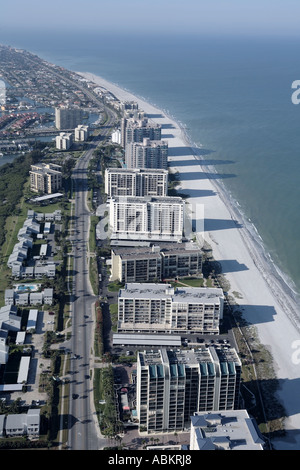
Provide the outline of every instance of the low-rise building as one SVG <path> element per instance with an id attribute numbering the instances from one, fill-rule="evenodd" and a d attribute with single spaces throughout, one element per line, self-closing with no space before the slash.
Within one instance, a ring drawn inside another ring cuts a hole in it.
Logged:
<path id="1" fill-rule="evenodd" d="M 4 432 L 2 432 L 2 436 L 5 435 L 8 437 L 16 437 L 26 435 L 30 437 L 35 437 L 39 436 L 40 430 L 40 409 L 29 409 L 27 413 L 17 414 L 10 414 L 5 417 L 2 421 L 2 425 L 4 428 Z"/>
<path id="2" fill-rule="evenodd" d="M 239 410 L 227 410 L 212 412 L 197 412 L 191 418 L 190 444 L 189 451 L 200 450 L 263 450 L 265 443 L 254 419 L 250 418 L 246 409 Z"/>
<path id="3" fill-rule="evenodd" d="M 0 366 L 7 363 L 8 357 L 9 347 L 7 343 L 8 333 L 8 331 L 4 329 L 1 329 L 1 319 L 0 322 Z"/>
<path id="4" fill-rule="evenodd" d="M 7 306 L 20 305 L 18 306 L 35 305 L 40 305 L 45 304 L 52 305 L 53 301 L 53 290 L 51 287 L 40 292 L 29 292 L 31 293 L 26 292 L 20 293 L 12 289 L 5 289 L 5 305 Z"/>
<path id="5" fill-rule="evenodd" d="M 17 306 L 10 304 L 5 306 L 1 307 L 0 312 L 0 328 L 7 331 L 19 331 L 21 328 L 21 317 L 17 315 Z"/>

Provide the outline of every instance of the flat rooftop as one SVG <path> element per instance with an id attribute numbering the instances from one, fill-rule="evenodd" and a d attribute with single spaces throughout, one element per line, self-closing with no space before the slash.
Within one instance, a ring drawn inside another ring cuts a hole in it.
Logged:
<path id="1" fill-rule="evenodd" d="M 123 259 L 132 259 L 132 257 L 139 258 L 151 257 L 155 258 L 160 256 L 160 253 L 169 255 L 174 254 L 194 254 L 199 252 L 200 250 L 199 246 L 195 244 L 187 242 L 181 243 L 168 243 L 156 245 L 140 247 L 141 246 L 119 247 L 113 247 L 112 250 L 115 255 L 119 256 Z"/>
<path id="2" fill-rule="evenodd" d="M 182 287 L 174 289 L 170 284 L 150 283 L 127 283 L 124 289 L 120 289 L 119 297 L 126 298 L 152 298 L 150 299 L 170 298 L 174 303 L 183 301 L 186 302 L 194 303 L 206 301 L 213 303 L 219 302 L 224 296 L 222 288 L 200 287 Z"/>
<path id="3" fill-rule="evenodd" d="M 181 346 L 181 336 L 177 335 L 166 335 L 160 334 L 162 335 L 148 334 L 150 335 L 142 334 L 141 335 L 134 333 L 136 334 L 113 334 L 113 345 L 133 345 L 156 346 Z"/>

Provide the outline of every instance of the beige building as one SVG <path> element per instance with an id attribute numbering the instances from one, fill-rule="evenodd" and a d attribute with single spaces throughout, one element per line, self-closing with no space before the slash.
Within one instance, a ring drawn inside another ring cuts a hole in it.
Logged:
<path id="1" fill-rule="evenodd" d="M 69 130 L 73 129 L 81 123 L 83 115 L 82 114 L 82 110 L 78 108 L 72 108 L 63 107 L 59 108 L 55 108 L 55 125 L 58 130 Z"/>
<path id="2" fill-rule="evenodd" d="M 51 163 L 47 164 L 43 163 L 39 163 L 31 166 L 30 175 L 30 184 L 31 190 L 35 192 L 39 192 L 49 194 L 55 193 L 59 189 L 62 187 L 62 179 L 61 166 Z"/>
<path id="3" fill-rule="evenodd" d="M 194 275 L 199 276 L 202 271 L 202 255 L 200 249 L 196 244 L 188 243 L 165 243 L 167 244 L 138 247 L 113 247 L 111 253 L 111 281 L 117 280 L 122 283 L 135 282 L 157 282 L 163 279 L 190 276 Z"/>

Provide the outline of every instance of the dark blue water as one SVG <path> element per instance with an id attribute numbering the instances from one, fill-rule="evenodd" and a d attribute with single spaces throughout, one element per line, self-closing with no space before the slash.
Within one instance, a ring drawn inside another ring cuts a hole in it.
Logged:
<path id="1" fill-rule="evenodd" d="M 92 72 L 129 90 L 170 113 L 174 118 L 184 124 L 190 140 L 203 149 L 207 162 L 213 164 L 220 179 L 239 203 L 244 214 L 253 222 L 272 258 L 285 275 L 293 280 L 296 288 L 300 293 L 300 212 L 299 208 L 300 192 L 300 107 L 291 103 L 291 85 L 294 80 L 300 79 L 299 40 L 262 38 L 244 38 L 188 36 L 125 36 L 93 34 L 81 34 L 19 35 L 0 32 L 0 42 L 29 50 L 54 63 L 75 71 Z"/>

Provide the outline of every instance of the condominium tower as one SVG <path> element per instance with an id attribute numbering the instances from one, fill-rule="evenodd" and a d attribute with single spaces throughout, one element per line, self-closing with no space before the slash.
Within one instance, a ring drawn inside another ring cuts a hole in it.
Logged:
<path id="1" fill-rule="evenodd" d="M 161 140 L 151 140 L 148 138 L 144 138 L 142 142 L 132 142 L 127 144 L 125 152 L 125 163 L 127 168 L 160 168 L 167 169 L 168 155 L 168 142 Z"/>
<path id="2" fill-rule="evenodd" d="M 187 242 L 181 243 L 165 243 L 161 245 L 154 244 L 151 246 L 135 247 L 137 246 L 123 247 L 112 247 L 111 256 L 111 281 L 117 280 L 122 283 L 135 282 L 159 282 L 160 280 L 194 275 L 199 276 L 202 271 L 202 256 L 200 248 L 195 244 Z"/>
<path id="3" fill-rule="evenodd" d="M 87 141 L 89 136 L 89 126 L 80 124 L 80 125 L 77 126 L 74 131 L 75 141 Z"/>
<path id="4" fill-rule="evenodd" d="M 226 348 L 205 347 L 195 350 L 169 350 L 163 349 L 155 352 L 151 351 L 139 352 L 137 358 L 137 376 L 136 380 L 137 392 L 137 411 L 140 429 L 149 432 L 179 431 L 190 427 L 191 417 L 195 412 L 208 411 L 233 410 L 238 408 L 241 373 L 241 363 L 235 348 Z"/>
<path id="5" fill-rule="evenodd" d="M 126 145 L 132 142 L 143 142 L 143 138 L 148 138 L 151 140 L 161 140 L 161 125 L 148 120 L 148 118 L 138 119 L 131 118 L 129 119 L 123 118 L 121 122 L 121 134 L 122 136 L 121 143 L 124 149 L 126 148 Z"/>
<path id="6" fill-rule="evenodd" d="M 144 169 L 109 168 L 108 168 L 105 171 L 105 192 L 109 197 L 120 196 L 166 196 L 168 187 L 168 174 L 167 170 L 159 169 L 154 169 L 150 170 Z"/>
<path id="7" fill-rule="evenodd" d="M 72 133 L 61 132 L 57 137 L 56 135 L 56 148 L 60 150 L 69 150 L 72 145 L 73 141 L 73 137 Z"/>
<path id="8" fill-rule="evenodd" d="M 66 130 L 75 129 L 75 127 L 82 123 L 82 110 L 78 108 L 72 108 L 63 107 L 59 108 L 55 108 L 55 125 L 57 129 L 62 130 Z"/>
<path id="9" fill-rule="evenodd" d="M 178 242 L 182 241 L 184 224 L 184 202 L 182 198 L 178 197 L 148 197 L 125 197 L 117 196 L 109 200 L 111 237 L 113 239 L 131 240 L 174 241 Z"/>
<path id="10" fill-rule="evenodd" d="M 30 183 L 32 191 L 50 194 L 54 193 L 61 188 L 62 184 L 62 179 L 61 166 L 51 163 L 47 164 L 43 163 L 39 163 L 31 166 L 30 175 Z"/>
<path id="11" fill-rule="evenodd" d="M 181 334 L 185 334 L 193 332 L 203 334 L 218 334 L 220 321 L 223 317 L 224 295 L 221 288 L 195 287 L 182 287 L 174 289 L 170 284 L 158 283 L 127 283 L 124 289 L 120 289 L 118 297 L 118 332 L 131 332 L 139 330 L 145 332 L 161 332 Z"/>

